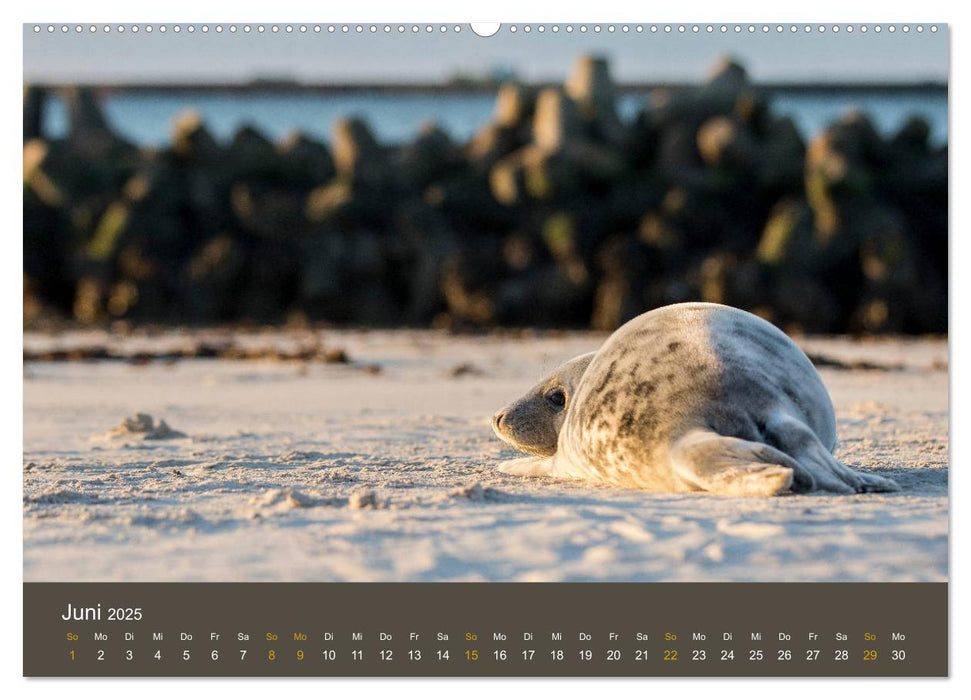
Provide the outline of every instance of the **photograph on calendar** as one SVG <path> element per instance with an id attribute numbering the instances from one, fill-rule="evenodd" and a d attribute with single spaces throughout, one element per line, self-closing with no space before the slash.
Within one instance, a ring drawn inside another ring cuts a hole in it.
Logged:
<path id="1" fill-rule="evenodd" d="M 948 130 L 949 31 L 947 25 L 500 25 L 487 37 L 464 25 L 196 24 L 23 25 L 23 578 L 31 582 L 947 582 L 949 521 Z"/>

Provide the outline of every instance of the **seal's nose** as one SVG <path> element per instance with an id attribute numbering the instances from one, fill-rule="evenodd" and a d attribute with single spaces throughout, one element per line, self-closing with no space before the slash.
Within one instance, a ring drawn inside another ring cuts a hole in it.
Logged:
<path id="1" fill-rule="evenodd" d="M 493 423 L 494 429 L 499 430 L 501 426 L 502 422 L 506 416 L 505 411 L 498 411 L 493 417 Z"/>

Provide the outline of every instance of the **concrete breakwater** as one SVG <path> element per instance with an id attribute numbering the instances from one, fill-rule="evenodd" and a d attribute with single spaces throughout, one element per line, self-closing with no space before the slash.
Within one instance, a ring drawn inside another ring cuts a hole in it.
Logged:
<path id="1" fill-rule="evenodd" d="M 945 332 L 947 328 L 947 148 L 930 145 L 928 124 L 916 117 L 885 139 L 863 114 L 849 114 L 806 144 L 790 119 L 773 117 L 768 99 L 737 64 L 725 60 L 701 86 L 660 91 L 630 124 L 616 114 L 617 91 L 603 58 L 581 57 L 563 87 L 501 86 L 492 119 L 468 143 L 458 143 L 432 123 L 410 144 L 380 144 L 364 121 L 350 116 L 337 123 L 327 144 L 296 134 L 276 144 L 253 128 L 241 128 L 226 145 L 216 141 L 196 114 L 177 119 L 170 147 L 139 149 L 114 133 L 89 88 L 65 90 L 71 127 L 63 139 L 45 140 L 42 127 L 47 91 L 28 86 L 24 92 L 24 323 L 71 319 L 95 325 L 118 319 L 141 323 L 279 322 L 295 318 L 351 325 L 436 325 L 457 329 L 520 326 L 612 328 L 648 308 L 684 300 L 717 301 L 753 310 L 785 328 L 817 332 Z"/>

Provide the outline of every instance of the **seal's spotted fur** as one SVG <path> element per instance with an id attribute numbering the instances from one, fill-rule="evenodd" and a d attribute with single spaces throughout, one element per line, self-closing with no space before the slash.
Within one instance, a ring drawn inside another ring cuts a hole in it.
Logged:
<path id="1" fill-rule="evenodd" d="M 576 358 L 552 372 L 526 395 L 497 413 L 493 423 L 498 437 L 536 457 L 505 462 L 502 468 L 509 473 L 582 478 L 653 490 L 684 491 L 700 490 L 735 495 L 773 495 L 789 490 L 821 490 L 842 493 L 897 490 L 893 481 L 849 469 L 831 454 L 836 442 L 835 414 L 828 393 L 810 360 L 781 330 L 745 311 L 714 304 L 693 303 L 663 307 L 634 318 L 611 335 L 598 352 Z"/>

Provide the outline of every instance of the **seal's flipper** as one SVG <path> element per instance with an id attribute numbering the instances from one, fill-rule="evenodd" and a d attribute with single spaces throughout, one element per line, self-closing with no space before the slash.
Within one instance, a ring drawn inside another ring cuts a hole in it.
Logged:
<path id="1" fill-rule="evenodd" d="M 766 439 L 790 456 L 806 471 L 810 472 L 816 489 L 840 493 L 887 492 L 899 491 L 899 487 L 894 481 L 875 475 L 855 471 L 839 462 L 805 423 L 787 414 L 780 412 L 772 416 L 766 423 Z"/>
<path id="2" fill-rule="evenodd" d="M 671 464 L 676 474 L 695 488 L 717 494 L 739 496 L 772 496 L 788 491 L 793 485 L 799 466 L 790 457 L 767 445 L 719 435 L 715 432 L 696 430 L 686 435 L 675 442 L 670 451 Z"/>
<path id="3" fill-rule="evenodd" d="M 552 476 L 553 462 L 553 457 L 527 457 L 503 461 L 499 466 L 498 470 L 503 473 L 520 476 Z"/>

